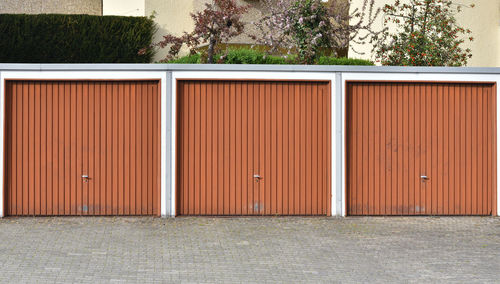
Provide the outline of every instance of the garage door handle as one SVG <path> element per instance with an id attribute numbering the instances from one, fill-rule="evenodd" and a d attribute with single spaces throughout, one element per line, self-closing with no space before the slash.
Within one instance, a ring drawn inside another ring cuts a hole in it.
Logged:
<path id="1" fill-rule="evenodd" d="M 258 174 L 254 174 L 253 177 L 257 179 L 258 182 L 261 178 L 262 179 L 263 178 L 259 175 Z"/>
<path id="2" fill-rule="evenodd" d="M 84 182 L 88 182 L 89 178 L 89 176 L 87 175 L 83 175 L 80 177 L 82 177 Z"/>
<path id="3" fill-rule="evenodd" d="M 425 175 L 423 175 L 422 174 L 421 179 L 426 180 L 430 179 Z"/>

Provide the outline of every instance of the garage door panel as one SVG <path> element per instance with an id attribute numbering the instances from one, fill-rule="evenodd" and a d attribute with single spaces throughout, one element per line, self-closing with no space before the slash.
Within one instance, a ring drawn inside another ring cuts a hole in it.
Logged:
<path id="1" fill-rule="evenodd" d="M 10 106 L 6 117 L 7 137 L 6 149 L 8 154 L 6 164 L 7 215 L 159 215 L 159 174 L 158 169 L 159 141 L 158 81 L 117 81 L 113 82 L 95 81 L 7 81 L 6 103 Z M 88 182 L 81 176 L 89 176 Z"/>
<path id="2" fill-rule="evenodd" d="M 488 114 L 494 112 L 494 86 L 489 84 L 401 83 L 349 83 L 348 88 L 348 154 L 347 194 L 348 214 L 353 215 L 490 215 L 495 204 L 493 185 L 496 181 L 489 172 L 495 167 L 493 140 L 495 136 L 494 117 Z M 420 176 L 428 176 L 430 179 L 421 179 Z M 384 137 L 384 143 L 379 142 Z"/>
<path id="3" fill-rule="evenodd" d="M 178 81 L 178 139 L 179 150 L 177 158 L 178 168 L 178 215 L 326 215 L 329 201 L 327 190 L 329 175 L 329 167 L 325 152 L 329 147 L 327 114 L 329 95 L 328 83 L 293 82 L 209 81 Z M 253 178 L 260 175 L 262 179 Z"/>

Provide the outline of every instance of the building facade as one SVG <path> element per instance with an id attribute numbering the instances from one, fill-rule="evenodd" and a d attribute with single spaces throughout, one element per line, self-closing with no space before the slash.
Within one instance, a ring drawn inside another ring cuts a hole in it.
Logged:
<path id="1" fill-rule="evenodd" d="M 59 14 L 79 14 L 102 15 L 103 1 L 101 0 L 2 0 L 0 3 L 0 13 L 11 14 L 50 14 L 54 13 Z"/>
<path id="2" fill-rule="evenodd" d="M 500 173 L 498 143 L 499 120 L 497 87 L 500 82 L 500 68 L 353 66 L 160 64 L 0 64 L 0 216 L 123 215 L 179 216 L 194 215 L 268 215 L 354 216 L 365 215 L 465 215 L 498 216 L 500 197 L 497 180 Z"/>

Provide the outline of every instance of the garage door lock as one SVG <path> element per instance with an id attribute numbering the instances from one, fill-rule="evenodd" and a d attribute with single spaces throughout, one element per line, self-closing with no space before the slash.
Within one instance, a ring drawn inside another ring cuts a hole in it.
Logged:
<path id="1" fill-rule="evenodd" d="M 88 182 L 89 178 L 89 176 L 87 175 L 83 175 L 81 176 L 84 182 Z"/>

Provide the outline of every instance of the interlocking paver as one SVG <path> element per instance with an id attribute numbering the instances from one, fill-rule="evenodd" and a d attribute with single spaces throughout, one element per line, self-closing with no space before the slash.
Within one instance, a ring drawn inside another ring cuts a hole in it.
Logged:
<path id="1" fill-rule="evenodd" d="M 460 282 L 469 283 L 500 282 L 500 218 L 486 217 L 348 218 L 206 218 L 184 217 L 172 219 L 107 217 L 103 218 L 0 218 L 0 282 L 7 283 L 103 283 L 162 283 L 167 282 L 190 283 L 297 283 L 301 282 L 322 283 L 343 282 Z"/>

